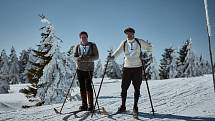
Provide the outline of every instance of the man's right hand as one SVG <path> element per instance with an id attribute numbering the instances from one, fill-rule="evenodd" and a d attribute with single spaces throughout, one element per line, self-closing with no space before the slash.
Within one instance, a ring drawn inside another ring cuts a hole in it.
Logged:
<path id="1" fill-rule="evenodd" d="M 84 62 L 88 62 L 92 61 L 90 57 L 91 56 L 87 56 L 83 55 L 81 57 L 80 55 L 77 59 L 77 61 L 78 61 L 81 62 L 79 61 Z"/>

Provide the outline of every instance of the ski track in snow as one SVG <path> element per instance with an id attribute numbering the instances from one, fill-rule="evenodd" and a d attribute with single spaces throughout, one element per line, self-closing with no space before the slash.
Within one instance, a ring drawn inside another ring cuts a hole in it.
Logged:
<path id="1" fill-rule="evenodd" d="M 211 75 L 207 75 L 200 77 L 188 78 L 184 78 L 164 80 L 156 80 L 148 81 L 150 89 L 153 104 L 155 111 L 155 116 L 152 115 L 150 102 L 147 93 L 145 81 L 143 81 L 141 89 L 141 96 L 139 100 L 139 119 L 143 121 L 197 121 L 195 120 L 204 121 L 215 121 L 215 96 L 213 90 L 212 78 Z M 97 121 L 111 120 L 120 121 L 126 120 L 127 121 L 134 121 L 132 114 L 119 114 L 112 116 L 107 117 L 107 116 L 96 114 L 91 119 L 91 115 L 84 117 L 80 118 L 76 118 L 72 115 L 63 115 L 55 114 L 53 108 L 57 108 L 59 111 L 62 104 L 54 104 L 52 105 L 46 105 L 39 107 L 34 107 L 26 109 L 21 109 L 14 111 L 0 111 L 0 121 L 72 121 L 80 121 L 84 120 L 88 121 L 92 120 Z M 121 103 L 120 92 L 120 80 L 111 80 L 105 79 L 100 94 L 98 101 L 100 107 L 104 107 L 110 113 L 116 112 Z M 73 110 L 77 110 L 81 103 L 80 101 L 76 101 L 72 102 L 67 102 L 62 112 L 68 112 Z M 126 106 L 128 111 L 132 112 L 133 102 L 133 87 L 131 83 L 129 90 L 127 99 Z M 94 79 L 96 91 L 98 89 L 101 79 Z"/>

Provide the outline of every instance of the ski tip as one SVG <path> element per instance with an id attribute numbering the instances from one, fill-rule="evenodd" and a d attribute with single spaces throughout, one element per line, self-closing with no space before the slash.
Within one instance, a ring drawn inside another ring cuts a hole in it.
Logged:
<path id="1" fill-rule="evenodd" d="M 55 113 L 60 114 L 61 114 L 55 107 L 54 109 Z"/>
<path id="2" fill-rule="evenodd" d="M 27 105 L 23 105 L 22 108 L 29 108 L 31 107 Z"/>

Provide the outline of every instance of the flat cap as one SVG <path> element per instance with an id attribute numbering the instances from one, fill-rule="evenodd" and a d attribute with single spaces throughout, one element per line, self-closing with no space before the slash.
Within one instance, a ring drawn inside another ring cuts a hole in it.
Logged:
<path id="1" fill-rule="evenodd" d="M 125 33 L 130 32 L 135 33 L 135 30 L 133 28 L 129 27 L 125 29 L 124 32 Z"/>

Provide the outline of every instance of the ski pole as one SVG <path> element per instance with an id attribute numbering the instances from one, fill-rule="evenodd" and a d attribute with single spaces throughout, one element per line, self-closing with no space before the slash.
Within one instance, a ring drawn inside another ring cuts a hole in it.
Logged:
<path id="1" fill-rule="evenodd" d="M 69 93 L 74 81 L 76 76 L 77 70 L 76 71 L 74 75 L 70 86 L 68 90 L 65 98 L 60 110 L 60 112 L 58 112 L 56 108 L 54 108 L 55 112 L 58 113 L 62 114 L 61 113 L 63 108 Z"/>
<path id="2" fill-rule="evenodd" d="M 153 114 L 154 117 L 154 110 L 153 106 L 150 92 L 148 84 L 148 80 L 146 75 L 144 62 L 142 60 L 142 64 L 144 76 L 146 82 L 148 94 L 149 96 L 151 106 Z"/>
<path id="3" fill-rule="evenodd" d="M 91 83 L 94 93 L 94 94 L 96 98 L 96 93 L 95 88 L 92 80 Z M 96 103 L 98 107 L 98 109 L 100 109 L 98 102 L 97 100 Z M 89 75 L 91 79 L 93 76 L 92 77 L 89 71 Z M 101 113 L 100 110 L 99 111 L 99 113 Z"/>
<path id="4" fill-rule="evenodd" d="M 108 58 L 106 63 L 104 72 L 102 77 L 102 81 L 101 81 L 100 85 L 96 98 L 95 103 L 95 107 L 96 105 L 96 103 L 98 99 L 100 92 L 101 88 L 104 78 L 104 77 L 106 73 L 107 67 L 110 59 Z M 94 108 L 93 111 L 91 115 L 91 119 L 93 117 L 94 113 Z M 111 56 L 111 53 L 109 53 L 109 56 Z"/>
<path id="5" fill-rule="evenodd" d="M 206 25 L 207 29 L 206 27 L 208 38 L 208 45 L 210 57 L 210 60 L 212 68 L 211 67 L 212 71 L 212 73 L 214 88 L 214 93 L 215 91 L 215 73 L 214 75 L 215 71 L 214 67 L 213 64 L 214 66 L 213 61 L 213 55 L 212 57 L 213 53 L 212 55 L 211 42 L 211 29 L 209 20 L 208 11 L 208 7 L 207 0 L 204 0 L 205 11 L 206 21 Z"/>

